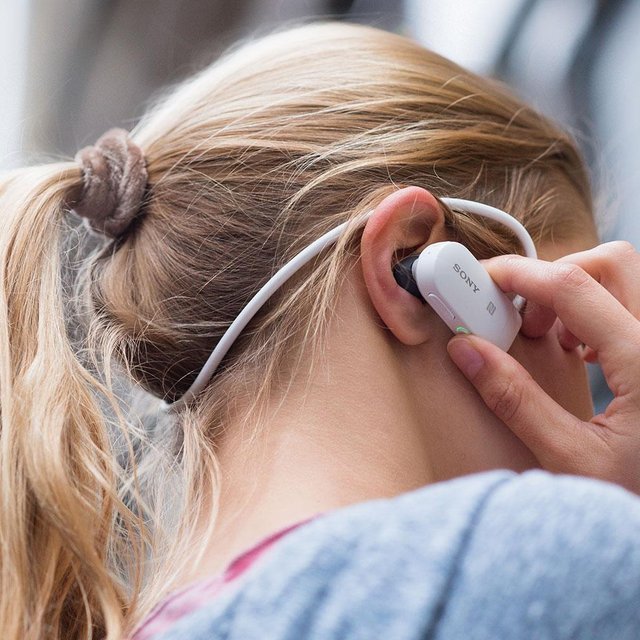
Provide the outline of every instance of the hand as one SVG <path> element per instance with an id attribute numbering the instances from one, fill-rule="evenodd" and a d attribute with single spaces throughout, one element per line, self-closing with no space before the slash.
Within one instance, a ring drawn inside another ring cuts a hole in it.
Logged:
<path id="1" fill-rule="evenodd" d="M 640 256 L 628 242 L 613 242 L 550 262 L 515 256 L 502 256 L 483 262 L 493 279 L 503 291 L 517 293 L 528 299 L 521 332 L 528 337 L 540 337 L 557 323 L 559 341 L 565 349 L 582 349 L 583 358 L 588 361 L 598 360 L 614 398 L 605 411 L 586 422 L 569 413 L 548 396 L 517 361 L 490 343 L 475 336 L 453 337 L 447 348 L 452 359 L 474 386 L 488 407 L 524 442 L 545 469 L 555 472 L 590 476 L 619 484 L 640 495 L 640 294 Z"/>

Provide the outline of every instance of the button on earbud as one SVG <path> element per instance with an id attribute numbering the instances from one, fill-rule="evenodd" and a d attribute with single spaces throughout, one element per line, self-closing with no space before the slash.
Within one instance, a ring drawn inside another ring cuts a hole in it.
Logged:
<path id="1" fill-rule="evenodd" d="M 431 293 L 427 295 L 427 301 L 430 305 L 443 320 L 448 321 L 453 320 L 455 317 L 454 313 L 448 307 L 436 294 Z"/>

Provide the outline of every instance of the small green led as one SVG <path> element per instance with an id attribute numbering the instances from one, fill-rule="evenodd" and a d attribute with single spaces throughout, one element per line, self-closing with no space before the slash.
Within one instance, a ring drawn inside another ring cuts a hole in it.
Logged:
<path id="1" fill-rule="evenodd" d="M 457 333 L 470 334 L 470 332 L 466 327 L 462 326 L 457 326 L 455 330 Z"/>

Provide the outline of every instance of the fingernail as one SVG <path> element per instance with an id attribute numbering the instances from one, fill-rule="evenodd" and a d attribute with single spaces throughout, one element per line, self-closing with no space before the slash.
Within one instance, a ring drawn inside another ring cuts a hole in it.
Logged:
<path id="1" fill-rule="evenodd" d="M 484 359 L 480 353 L 474 348 L 468 339 L 464 338 L 454 338 L 449 342 L 447 347 L 449 355 L 453 361 L 469 380 L 473 380 L 485 363 Z"/>

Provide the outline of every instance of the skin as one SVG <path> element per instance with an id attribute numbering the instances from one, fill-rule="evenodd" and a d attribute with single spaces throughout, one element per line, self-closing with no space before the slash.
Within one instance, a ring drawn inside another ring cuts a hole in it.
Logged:
<path id="1" fill-rule="evenodd" d="M 567 351 L 578 350 L 585 361 L 598 361 L 614 398 L 602 413 L 584 420 L 568 411 L 540 388 L 536 381 L 517 360 L 477 337 L 449 342 L 448 349 L 451 356 L 491 411 L 523 441 L 547 470 L 590 477 L 614 483 L 640 496 L 640 385 L 640 366 L 637 355 L 640 350 L 640 300 L 637 289 L 637 275 L 640 270 L 640 256 L 629 242 L 616 241 L 564 257 L 552 263 L 505 256 L 492 259 L 487 266 L 494 280 L 503 289 L 517 291 L 527 297 L 532 309 L 523 322 L 522 332 L 532 336 L 544 335 L 552 329 L 562 347 Z"/>
<path id="2" fill-rule="evenodd" d="M 389 497 L 438 481 L 500 467 L 519 471 L 542 466 L 530 448 L 492 411 L 446 352 L 452 334 L 432 310 L 397 285 L 390 270 L 394 252 L 411 250 L 445 239 L 444 218 L 437 201 L 425 190 L 410 186 L 389 196 L 375 209 L 363 232 L 360 262 L 352 269 L 336 305 L 336 313 L 329 330 L 322 366 L 295 377 L 283 398 L 275 398 L 256 443 L 248 444 L 248 433 L 230 424 L 217 448 L 222 474 L 222 491 L 216 529 L 196 570 L 182 576 L 178 585 L 219 572 L 237 555 L 274 531 L 314 515 L 370 499 Z M 553 330 L 533 339 L 518 335 L 510 353 L 550 397 L 571 414 L 588 421 L 593 412 L 584 363 L 578 348 L 564 349 Z M 584 235 L 564 245 L 542 248 L 541 256 L 548 259 L 593 246 L 597 241 L 595 230 L 586 223 Z"/>

